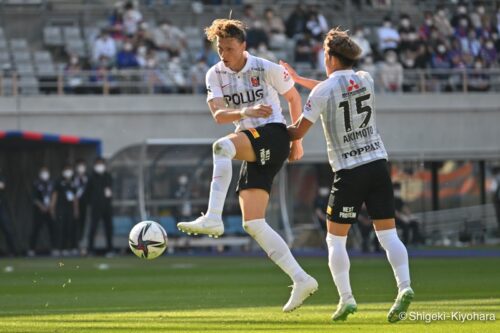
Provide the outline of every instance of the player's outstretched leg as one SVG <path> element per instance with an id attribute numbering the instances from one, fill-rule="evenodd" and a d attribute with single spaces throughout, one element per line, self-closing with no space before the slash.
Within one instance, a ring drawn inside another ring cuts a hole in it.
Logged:
<path id="1" fill-rule="evenodd" d="M 191 222 L 181 222 L 177 224 L 179 230 L 191 234 L 206 234 L 210 236 L 218 237 L 224 233 L 224 227 L 222 219 L 222 213 L 225 200 L 232 176 L 232 160 L 236 153 L 236 149 L 232 141 L 229 138 L 225 137 L 216 141 L 213 145 L 213 158 L 214 166 L 210 192 L 208 209 L 206 214 Z"/>
<path id="2" fill-rule="evenodd" d="M 339 303 L 336 310 L 332 316 L 332 321 L 345 321 L 349 315 L 355 313 L 357 310 L 357 305 L 352 293 L 349 276 L 350 263 L 346 248 L 346 244 L 347 236 L 339 236 L 328 233 L 326 240 L 329 254 L 329 267 L 340 297 Z"/>
<path id="3" fill-rule="evenodd" d="M 391 265 L 397 282 L 398 290 L 398 295 L 395 302 L 389 312 L 387 317 L 389 322 L 393 323 L 399 321 L 401 318 L 400 314 L 407 311 L 414 297 L 414 293 L 410 286 L 410 277 L 407 251 L 404 245 L 399 238 L 395 227 L 391 229 L 383 230 L 376 230 L 376 234 L 382 247 L 385 249 L 387 257 Z"/>
<path id="4" fill-rule="evenodd" d="M 245 221 L 243 224 L 244 229 L 251 235 L 268 255 L 270 259 L 278 265 L 293 281 L 291 296 L 283 308 L 283 312 L 290 312 L 296 309 L 302 305 L 304 301 L 318 289 L 318 282 L 304 271 L 295 259 L 287 245 L 280 235 L 270 227 L 264 219 L 255 219 L 257 220 Z"/>

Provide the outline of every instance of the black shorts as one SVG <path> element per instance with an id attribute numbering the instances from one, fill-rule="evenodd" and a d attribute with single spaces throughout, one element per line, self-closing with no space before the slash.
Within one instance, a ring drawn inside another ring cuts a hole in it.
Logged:
<path id="1" fill-rule="evenodd" d="M 394 209 L 394 198 L 392 182 L 390 176 L 386 159 L 382 159 L 350 169 L 339 170 L 335 175 L 331 193 L 329 199 L 327 210 L 327 216 L 328 220 L 339 223 L 351 224 L 357 222 L 358 214 L 363 203 L 365 203 L 368 213 L 372 219 L 387 219 L 394 218 L 395 214 Z"/>
<path id="2" fill-rule="evenodd" d="M 243 131 L 249 138 L 257 158 L 256 162 L 250 162 L 244 161 L 241 166 L 240 175 L 236 192 L 246 189 L 256 188 L 262 189 L 270 193 L 274 177 L 279 171 L 288 157 L 290 152 L 290 138 L 285 124 L 277 123 L 269 123 L 269 124 Z"/>

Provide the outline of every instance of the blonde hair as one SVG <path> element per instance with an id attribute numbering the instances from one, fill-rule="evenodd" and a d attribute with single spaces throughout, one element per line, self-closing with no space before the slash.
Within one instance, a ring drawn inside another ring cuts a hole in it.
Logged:
<path id="1" fill-rule="evenodd" d="M 328 55 L 337 57 L 344 66 L 352 66 L 358 60 L 360 56 L 362 51 L 360 47 L 350 38 L 348 34 L 348 30 L 342 30 L 338 27 L 330 30 L 326 36 L 324 42 L 324 48 Z"/>
<path id="2" fill-rule="evenodd" d="M 217 38 L 234 38 L 242 42 L 246 42 L 246 33 L 245 31 L 246 27 L 244 23 L 238 20 L 230 19 L 217 19 L 212 22 L 210 27 L 205 27 L 205 33 L 209 41 L 213 41 Z"/>

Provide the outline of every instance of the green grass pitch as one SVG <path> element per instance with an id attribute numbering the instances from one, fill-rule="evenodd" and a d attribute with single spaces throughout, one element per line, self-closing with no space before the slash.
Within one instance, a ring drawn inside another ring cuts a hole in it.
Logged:
<path id="1" fill-rule="evenodd" d="M 500 332 L 500 262 L 499 258 L 443 259 L 411 259 L 411 271 L 416 298 L 409 310 L 424 315 L 458 312 L 464 314 L 493 313 L 497 319 L 493 321 L 458 321 L 449 319 L 429 322 L 407 320 L 391 325 L 386 320 L 386 314 L 396 294 L 395 283 L 389 264 L 383 259 L 351 259 L 351 278 L 353 290 L 358 302 L 358 312 L 342 323 L 332 323 L 330 318 L 338 299 L 325 258 L 298 258 L 304 267 L 319 280 L 320 288 L 301 308 L 290 314 L 281 313 L 281 308 L 288 298 L 290 280 L 265 257 L 215 257 L 167 256 L 151 261 L 145 261 L 131 256 L 114 258 L 55 259 L 48 258 L 0 260 L 0 332 L 16 333 L 58 332 L 62 333 L 87 332 L 343 332 Z M 5 272 L 6 265 L 14 268 L 12 272 Z"/>

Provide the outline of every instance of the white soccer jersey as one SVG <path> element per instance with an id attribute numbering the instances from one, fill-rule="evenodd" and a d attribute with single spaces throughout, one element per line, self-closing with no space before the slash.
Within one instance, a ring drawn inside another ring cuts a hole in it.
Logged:
<path id="1" fill-rule="evenodd" d="M 387 153 L 376 126 L 374 95 L 374 81 L 368 72 L 348 70 L 334 71 L 327 79 L 316 86 L 311 92 L 304 108 L 303 116 L 314 123 L 321 116 L 322 123 L 326 139 L 329 161 L 334 171 L 348 169 L 380 159 L 387 159 Z"/>
<path id="2" fill-rule="evenodd" d="M 282 123 L 286 124 L 282 111 L 278 94 L 283 94 L 287 92 L 294 86 L 294 82 L 284 67 L 264 59 L 252 56 L 246 50 L 247 61 L 244 67 L 241 71 L 235 72 L 230 69 L 221 61 L 210 68 L 206 75 L 207 95 L 207 102 L 214 98 L 223 97 L 226 103 L 229 108 L 240 109 L 259 104 L 263 104 L 270 105 L 273 110 L 272 114 L 267 118 L 246 118 L 234 122 L 236 128 L 235 132 L 258 127 L 268 123 Z"/>

